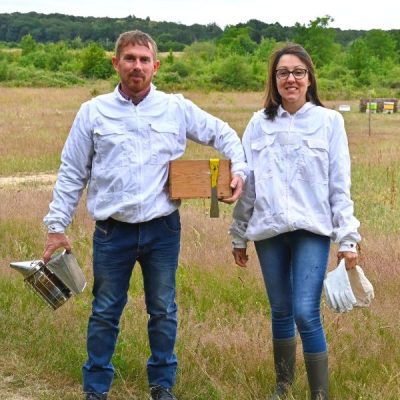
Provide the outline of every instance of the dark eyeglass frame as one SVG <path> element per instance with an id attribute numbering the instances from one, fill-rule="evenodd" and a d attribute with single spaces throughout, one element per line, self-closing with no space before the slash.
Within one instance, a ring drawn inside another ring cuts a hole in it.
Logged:
<path id="1" fill-rule="evenodd" d="M 306 75 L 308 73 L 308 69 L 302 68 L 295 68 L 295 69 L 291 71 L 285 68 L 280 68 L 282 69 L 277 69 L 275 72 L 277 78 L 283 80 L 287 80 L 291 74 L 293 75 L 294 79 L 299 80 L 303 79 Z"/>

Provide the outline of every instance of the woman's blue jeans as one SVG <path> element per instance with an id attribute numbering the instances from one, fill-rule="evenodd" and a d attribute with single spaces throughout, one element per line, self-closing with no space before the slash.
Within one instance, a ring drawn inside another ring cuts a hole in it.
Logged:
<path id="1" fill-rule="evenodd" d="M 176 211 L 168 216 L 137 224 L 122 223 L 111 219 L 97 222 L 93 238 L 93 269 L 94 277 L 92 313 L 89 319 L 87 338 L 87 348 L 88 358 L 83 367 L 83 392 L 105 393 L 110 390 L 114 374 L 114 368 L 111 361 L 119 331 L 119 320 L 127 300 L 130 279 L 136 260 L 140 263 L 143 276 L 146 308 L 149 315 L 148 326 L 148 334 L 151 353 L 147 363 L 149 385 L 161 385 L 170 389 L 174 384 L 177 366 L 177 358 L 174 352 L 177 328 L 177 308 L 175 300 L 176 288 L 176 274 L 180 244 L 180 232 L 181 228 L 179 213 Z"/>
<path id="2" fill-rule="evenodd" d="M 320 303 L 323 284 L 329 256 L 330 238 L 312 233 L 304 230 L 298 230 L 279 235 L 275 237 L 255 242 L 255 245 L 261 268 L 271 308 L 273 339 L 285 339 L 294 337 L 296 333 L 296 325 L 301 337 L 304 352 L 309 353 L 323 352 L 327 350 L 326 340 L 320 316 Z"/>

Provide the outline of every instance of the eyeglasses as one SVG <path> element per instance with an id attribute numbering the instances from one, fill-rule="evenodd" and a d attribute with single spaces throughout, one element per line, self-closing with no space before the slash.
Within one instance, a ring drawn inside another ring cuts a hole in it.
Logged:
<path id="1" fill-rule="evenodd" d="M 295 79 L 298 80 L 303 79 L 306 75 L 308 71 L 309 70 L 301 68 L 297 68 L 292 71 L 290 71 L 287 69 L 277 69 L 276 72 L 276 77 L 279 79 L 285 80 L 289 78 L 290 74 L 292 74 Z"/>

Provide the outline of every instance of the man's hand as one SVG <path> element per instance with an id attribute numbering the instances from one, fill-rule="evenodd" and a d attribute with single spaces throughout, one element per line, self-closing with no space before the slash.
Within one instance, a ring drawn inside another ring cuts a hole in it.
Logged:
<path id="1" fill-rule="evenodd" d="M 221 199 L 221 201 L 228 204 L 232 204 L 233 203 L 238 199 L 242 192 L 244 183 L 242 178 L 238 175 L 234 175 L 230 184 L 230 187 L 233 189 L 232 196 L 228 198 L 225 198 Z"/>
<path id="2" fill-rule="evenodd" d="M 338 264 L 344 257 L 345 261 L 345 265 L 347 270 L 349 270 L 355 268 L 357 264 L 358 258 L 358 254 L 354 252 L 346 251 L 342 251 L 344 252 L 338 252 L 337 254 Z"/>
<path id="3" fill-rule="evenodd" d="M 45 264 L 49 261 L 53 253 L 58 249 L 62 247 L 68 252 L 72 251 L 71 250 L 71 245 L 68 238 L 67 237 L 64 233 L 48 233 L 45 248 L 45 250 L 43 254 L 43 260 Z"/>
<path id="4" fill-rule="evenodd" d="M 247 267 L 247 263 L 248 259 L 246 248 L 234 248 L 232 251 L 233 257 L 234 255 L 235 262 L 238 266 L 243 267 Z"/>

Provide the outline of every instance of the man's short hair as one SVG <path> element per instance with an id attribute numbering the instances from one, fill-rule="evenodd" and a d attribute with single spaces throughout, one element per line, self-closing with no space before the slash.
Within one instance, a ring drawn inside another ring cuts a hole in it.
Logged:
<path id="1" fill-rule="evenodd" d="M 157 45 L 153 39 L 147 34 L 141 31 L 137 30 L 129 31 L 120 34 L 116 42 L 115 49 L 115 54 L 117 58 L 120 58 L 120 55 L 123 48 L 129 44 L 136 45 L 140 45 L 148 47 L 153 53 L 154 60 L 158 59 L 157 58 Z"/>

